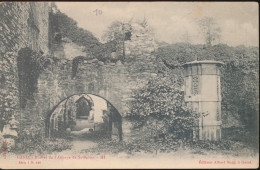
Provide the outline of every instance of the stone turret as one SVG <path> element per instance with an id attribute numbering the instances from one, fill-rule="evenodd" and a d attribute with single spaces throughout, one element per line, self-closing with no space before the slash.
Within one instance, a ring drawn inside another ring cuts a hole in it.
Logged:
<path id="1" fill-rule="evenodd" d="M 203 61 L 195 61 L 184 64 L 185 71 L 184 76 L 185 74 L 185 99 L 186 103 L 192 107 L 194 111 L 200 112 L 200 119 L 199 117 L 198 127 L 194 127 L 193 136 L 194 140 L 221 140 L 221 98 L 220 75 L 220 66 L 224 63 L 216 61 L 205 60 Z"/>

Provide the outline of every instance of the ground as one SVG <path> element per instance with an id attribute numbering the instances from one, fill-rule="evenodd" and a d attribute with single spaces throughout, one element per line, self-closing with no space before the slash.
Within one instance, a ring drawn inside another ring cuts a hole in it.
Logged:
<path id="1" fill-rule="evenodd" d="M 19 154 L 22 156 L 29 156 L 30 158 L 21 159 L 15 154 L 11 153 L 7 153 L 8 161 L 14 160 L 8 164 L 8 168 L 15 167 L 15 161 L 18 165 L 22 162 L 32 161 L 37 162 L 42 165 L 41 167 L 47 167 L 54 168 L 58 166 L 66 168 L 72 165 L 76 168 L 86 168 L 90 167 L 99 168 L 137 168 L 181 168 L 185 167 L 189 168 L 216 167 L 214 166 L 223 167 L 240 168 L 244 166 L 255 167 L 258 163 L 258 151 L 244 145 L 237 144 L 237 150 L 204 149 L 193 147 L 193 148 L 183 144 L 165 145 L 167 150 L 160 150 L 158 145 L 151 145 L 156 143 L 146 143 L 142 140 L 134 139 L 128 138 L 121 142 L 115 139 L 110 140 L 87 134 L 73 134 L 69 140 L 72 145 L 71 149 L 42 154 L 36 153 L 31 154 L 27 153 Z M 36 163 L 30 166 L 32 168 L 37 168 Z M 20 165 L 21 168 L 26 167 L 25 165 Z M 2 153 L 0 157 L 4 157 Z M 1 160 L 6 160 L 1 158 L 0 162 L 1 164 Z"/>
<path id="2" fill-rule="evenodd" d="M 126 139 L 120 143 L 117 139 L 110 140 L 106 138 L 100 138 L 97 136 L 92 136 L 88 134 L 74 134 L 72 137 L 72 146 L 71 150 L 64 150 L 60 152 L 57 152 L 57 154 L 78 154 L 101 155 L 108 155 L 112 157 L 117 156 L 115 157 L 129 158 L 134 157 L 136 158 L 140 156 L 149 158 L 154 157 L 159 157 L 163 156 L 170 157 L 176 157 L 185 159 L 202 158 L 200 159 L 217 158 L 238 158 L 243 157 L 252 158 L 257 155 L 257 151 L 253 148 L 246 146 L 242 143 L 238 142 L 232 144 L 237 146 L 232 146 L 233 149 L 225 149 L 210 147 L 212 148 L 191 147 L 186 144 L 180 144 L 166 145 L 165 143 L 165 148 L 161 147 L 163 142 L 153 143 L 154 145 L 146 143 L 143 139 Z"/>

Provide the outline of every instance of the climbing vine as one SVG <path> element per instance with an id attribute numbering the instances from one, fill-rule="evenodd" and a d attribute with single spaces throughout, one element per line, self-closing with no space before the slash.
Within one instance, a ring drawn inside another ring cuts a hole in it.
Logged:
<path id="1" fill-rule="evenodd" d="M 51 61 L 50 57 L 46 56 L 44 56 L 40 53 L 34 51 L 29 48 L 22 48 L 18 53 L 17 63 L 18 71 L 19 82 L 20 104 L 21 107 L 24 108 L 28 99 L 33 99 L 33 93 L 37 90 L 37 86 L 38 78 L 42 70 L 48 66 L 51 62 Z"/>
<path id="2" fill-rule="evenodd" d="M 84 61 L 84 56 L 77 56 L 79 57 L 75 57 L 72 62 L 72 78 L 75 77 L 77 72 L 78 66 L 79 63 Z"/>

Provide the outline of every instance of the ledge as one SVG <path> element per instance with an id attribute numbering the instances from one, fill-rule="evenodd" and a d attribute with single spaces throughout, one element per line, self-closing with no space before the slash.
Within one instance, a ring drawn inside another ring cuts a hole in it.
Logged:
<path id="1" fill-rule="evenodd" d="M 220 61 L 208 60 L 203 60 L 199 61 L 195 60 L 196 61 L 188 62 L 182 65 L 183 66 L 191 65 L 200 64 L 218 64 L 223 65 L 224 63 Z"/>

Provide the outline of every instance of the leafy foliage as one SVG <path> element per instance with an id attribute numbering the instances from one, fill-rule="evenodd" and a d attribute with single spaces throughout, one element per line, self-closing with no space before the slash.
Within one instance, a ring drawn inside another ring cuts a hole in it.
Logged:
<path id="1" fill-rule="evenodd" d="M 165 138 L 166 134 L 170 134 L 171 138 L 180 139 L 191 139 L 192 128 L 198 117 L 198 115 L 194 113 L 188 108 L 185 106 L 184 97 L 184 93 L 181 89 L 181 83 L 177 79 L 181 77 L 177 75 L 173 79 L 169 79 L 161 75 L 160 75 L 154 79 L 149 81 L 147 85 L 141 89 L 136 91 L 134 95 L 135 100 L 133 100 L 131 107 L 131 111 L 128 116 L 131 120 L 135 120 L 133 124 L 136 127 L 143 127 L 149 134 L 151 133 L 150 137 L 161 138 Z"/>
<path id="2" fill-rule="evenodd" d="M 114 140 L 108 141 L 103 141 L 105 140 L 99 141 L 98 147 L 88 149 L 84 150 L 84 152 L 89 153 L 110 153 L 117 154 L 121 152 L 125 152 L 128 154 L 133 154 L 138 152 L 151 153 L 152 153 L 157 150 L 157 151 L 162 152 L 172 151 L 176 151 L 180 143 L 177 142 L 173 140 L 169 140 L 166 142 L 159 140 L 156 142 L 152 141 L 154 140 L 150 138 L 135 138 L 132 140 L 119 142 Z"/>
<path id="3" fill-rule="evenodd" d="M 24 129 L 20 134 L 19 132 L 18 144 L 21 147 L 16 148 L 16 152 L 21 153 L 38 153 L 42 154 L 47 152 L 48 153 L 54 152 L 57 151 L 59 152 L 63 150 L 70 149 L 71 149 L 72 145 L 70 140 L 64 138 L 60 138 L 54 139 L 45 138 L 42 129 L 43 127 L 41 123 L 44 123 L 40 121 L 37 123 L 33 123 L 30 129 Z"/>
<path id="4" fill-rule="evenodd" d="M 73 42 L 81 46 L 84 46 L 86 51 L 90 54 L 94 54 L 99 51 L 102 45 L 96 37 L 90 32 L 77 26 L 77 22 L 63 13 L 58 10 L 56 13 L 50 13 L 50 20 L 52 23 L 52 29 L 54 38 L 53 39 L 53 43 L 60 43 L 62 37 L 66 37 L 70 39 Z"/>
<path id="5" fill-rule="evenodd" d="M 125 153 L 129 155 L 128 156 L 140 153 L 144 154 L 145 153 L 151 154 L 175 152 L 181 150 L 182 155 L 187 149 L 187 154 L 191 154 L 195 156 L 198 154 L 203 155 L 212 154 L 212 152 L 216 153 L 216 151 L 224 155 L 241 156 L 248 155 L 252 156 L 257 154 L 258 149 L 253 147 L 249 146 L 241 141 L 230 140 L 230 139 L 226 140 L 224 139 L 220 141 L 184 141 L 175 139 L 170 137 L 166 139 L 159 138 L 156 142 L 153 138 L 147 138 L 143 136 L 147 133 L 143 132 L 139 133 L 138 137 L 132 138 L 130 140 L 126 140 L 121 142 L 114 140 L 109 141 L 107 140 L 103 140 L 99 141 L 97 147 L 86 149 L 81 152 L 90 153 L 102 154 L 106 153 L 119 155 L 117 154 L 121 153 Z"/>
<path id="6" fill-rule="evenodd" d="M 123 41 L 124 39 L 123 28 L 124 30 L 124 24 L 120 21 L 114 21 L 108 28 L 106 32 L 103 34 L 102 39 L 106 40 L 107 41 L 112 41 L 114 40 L 119 41 Z"/>
<path id="7" fill-rule="evenodd" d="M 67 37 L 75 43 L 80 46 L 84 46 L 85 47 L 84 51 L 88 53 L 89 55 L 94 56 L 99 60 L 105 62 L 115 62 L 122 58 L 122 55 L 119 55 L 115 58 L 111 57 L 111 53 L 117 51 L 122 50 L 122 43 L 124 36 L 122 29 L 122 23 L 118 21 L 113 22 L 104 35 L 103 38 L 107 40 L 107 42 L 103 44 L 89 31 L 78 27 L 77 22 L 65 14 L 58 10 L 56 13 L 50 13 L 50 19 L 52 28 L 52 34 L 53 38 L 51 39 L 52 44 L 60 44 L 62 41 L 62 37 Z"/>
<path id="8" fill-rule="evenodd" d="M 50 56 L 44 56 L 40 53 L 33 51 L 29 48 L 28 47 L 20 50 L 19 49 L 17 62 L 18 72 L 19 81 L 20 101 L 21 107 L 24 108 L 28 99 L 33 99 L 33 94 L 37 89 L 38 78 L 40 74 L 51 62 Z"/>
<path id="9" fill-rule="evenodd" d="M 253 61 L 248 61 L 243 60 L 237 60 L 231 61 L 225 64 L 223 70 L 222 87 L 223 105 L 223 109 L 227 114 L 231 114 L 241 122 L 248 130 L 253 131 L 257 130 L 258 118 L 257 116 L 259 111 L 258 105 L 259 101 L 259 76 L 258 72 L 259 64 L 257 60 Z"/>
<path id="10" fill-rule="evenodd" d="M 84 60 L 84 56 L 77 56 L 79 57 L 75 57 L 73 60 L 72 65 L 72 78 L 75 77 L 75 76 L 77 72 L 79 62 L 83 62 Z"/>
<path id="11" fill-rule="evenodd" d="M 224 65 L 222 68 L 221 87 L 222 103 L 222 119 L 224 127 L 237 126 L 245 126 L 250 131 L 256 133 L 258 122 L 259 106 L 259 51 L 258 47 L 246 47 L 244 46 L 230 47 L 225 44 L 220 44 L 209 47 L 202 45 L 195 45 L 180 43 L 161 47 L 157 51 L 158 58 L 165 60 L 170 65 L 175 65 L 177 66 L 196 59 L 201 60 L 212 60 L 223 61 Z M 163 64 L 159 70 L 165 74 L 167 68 Z M 234 119 L 240 122 L 240 124 L 234 124 Z"/>
<path id="12" fill-rule="evenodd" d="M 220 44 L 212 46 L 196 45 L 182 43 L 160 47 L 156 53 L 158 65 L 157 69 L 158 75 L 155 79 L 149 81 L 147 85 L 134 94 L 135 101 L 133 101 L 130 114 L 128 115 L 134 122 L 135 127 L 142 127 L 146 133 L 142 137 L 147 139 L 154 138 L 154 142 L 159 140 L 168 141 L 172 139 L 182 139 L 191 137 L 191 132 L 192 126 L 198 115 L 192 114 L 185 106 L 183 96 L 183 92 L 181 89 L 183 84 L 182 69 L 181 65 L 185 63 L 196 59 L 201 60 L 215 60 L 224 62 L 222 69 L 221 85 L 222 93 L 222 115 L 223 127 L 231 128 L 231 126 L 244 127 L 243 134 L 248 134 L 246 137 L 239 133 L 240 140 L 234 143 L 234 140 L 226 137 L 223 142 L 217 143 L 205 143 L 205 149 L 224 149 L 228 147 L 233 148 L 232 144 L 242 146 L 241 142 L 249 144 L 251 146 L 255 145 L 254 139 L 249 138 L 249 134 L 257 136 L 258 115 L 259 91 L 259 57 L 258 48 L 241 46 L 235 47 L 230 47 L 224 44 Z M 196 143 L 191 143 L 191 145 L 196 145 Z"/>

